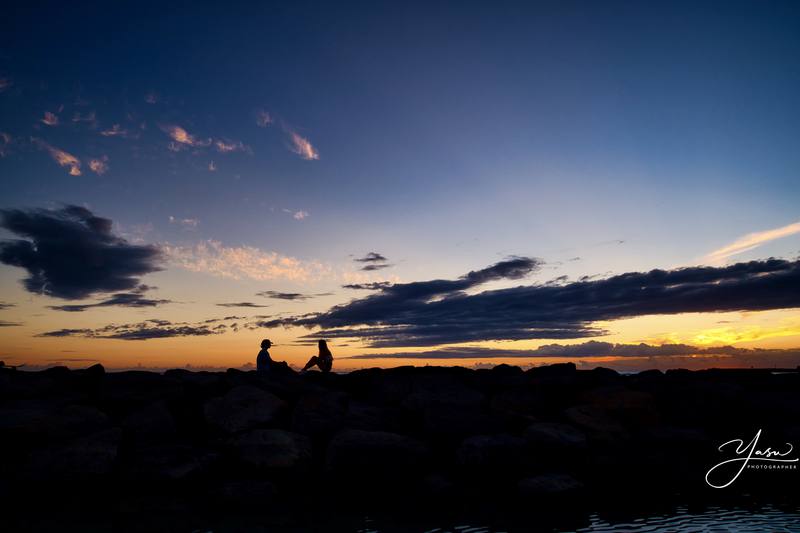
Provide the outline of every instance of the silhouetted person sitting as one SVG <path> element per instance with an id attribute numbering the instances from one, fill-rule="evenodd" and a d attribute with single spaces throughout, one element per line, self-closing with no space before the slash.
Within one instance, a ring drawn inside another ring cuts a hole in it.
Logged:
<path id="1" fill-rule="evenodd" d="M 273 345 L 269 339 L 264 339 L 261 343 L 261 349 L 257 356 L 256 366 L 258 372 L 268 372 L 273 365 L 273 361 L 271 358 L 268 350 Z"/>
<path id="2" fill-rule="evenodd" d="M 310 358 L 308 362 L 302 370 L 304 372 L 314 366 L 318 366 L 321 371 L 326 373 L 331 371 L 333 362 L 333 358 L 332 354 L 328 348 L 325 340 L 319 340 L 318 342 L 319 354 Z"/>

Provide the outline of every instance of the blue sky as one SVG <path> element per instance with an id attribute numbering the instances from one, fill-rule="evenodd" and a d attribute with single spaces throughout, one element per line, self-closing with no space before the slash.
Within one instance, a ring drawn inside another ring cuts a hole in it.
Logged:
<path id="1" fill-rule="evenodd" d="M 17 8 L 2 22 L 0 62 L 0 130 L 10 136 L 0 163 L 0 208 L 36 208 L 78 204 L 114 221 L 117 232 L 131 240 L 188 248 L 210 240 L 230 248 L 248 247 L 305 262 L 318 262 L 337 272 L 359 271 L 352 259 L 378 250 L 392 266 L 369 274 L 368 280 L 408 281 L 455 277 L 512 256 L 540 257 L 551 264 L 534 278 L 617 273 L 689 265 L 746 234 L 796 223 L 800 193 L 800 62 L 800 8 L 793 2 L 679 2 L 337 3 L 297 2 L 256 6 L 233 2 L 220 5 L 107 4 L 33 4 Z M 155 275 L 161 295 L 196 292 L 197 284 L 208 284 L 213 293 L 251 299 L 253 289 L 330 291 L 342 284 L 341 274 L 305 279 L 232 279 L 172 267 Z M 739 254 L 736 259 L 795 256 L 800 247 L 796 233 Z M 7 301 L 21 296 L 19 269 L 3 266 L 0 275 Z M 52 147 L 79 159 L 82 174 L 74 176 L 52 159 Z M 179 152 L 168 149 L 175 125 L 194 137 L 195 146 L 178 142 Z M 340 293 L 321 303 L 306 302 L 306 311 L 319 311 L 355 296 Z M 308 142 L 319 159 L 299 155 L 292 134 Z M 246 149 L 221 154 L 217 140 Z M 91 158 L 108 167 L 101 175 L 90 170 Z M 256 124 L 260 111 L 270 115 L 269 125 Z M 116 125 L 128 135 L 106 135 Z M 59 124 L 42 123 L 49 111 Z"/>

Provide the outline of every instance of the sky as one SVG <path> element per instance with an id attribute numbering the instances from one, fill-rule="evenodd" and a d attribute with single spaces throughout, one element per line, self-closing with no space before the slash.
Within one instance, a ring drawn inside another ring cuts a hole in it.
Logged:
<path id="1" fill-rule="evenodd" d="M 795 2 L 448 2 L 126 3 L 25 3 L 3 17 L 0 26 L 0 358 L 8 364 L 85 366 L 98 361 L 110 368 L 227 368 L 253 364 L 261 338 L 273 340 L 272 356 L 298 367 L 315 352 L 317 338 L 328 339 L 339 369 L 406 364 L 527 365 L 566 360 L 625 369 L 725 366 L 797 366 L 800 362 L 800 104 L 800 6 Z"/>

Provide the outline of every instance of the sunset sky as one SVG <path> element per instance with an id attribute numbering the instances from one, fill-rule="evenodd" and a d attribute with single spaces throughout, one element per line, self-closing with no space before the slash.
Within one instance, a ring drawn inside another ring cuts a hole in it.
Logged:
<path id="1" fill-rule="evenodd" d="M 725 366 L 797 366 L 800 362 L 800 10 L 798 2 L 507 2 L 226 3 L 214 5 L 62 3 L 18 6 L 0 20 L 0 354 L 7 364 L 86 366 L 100 361 L 109 368 L 237 367 L 254 362 L 261 338 L 273 339 L 272 357 L 298 366 L 315 353 L 315 339 L 328 338 L 339 369 L 406 364 L 537 364 L 558 360 L 623 369 Z"/>

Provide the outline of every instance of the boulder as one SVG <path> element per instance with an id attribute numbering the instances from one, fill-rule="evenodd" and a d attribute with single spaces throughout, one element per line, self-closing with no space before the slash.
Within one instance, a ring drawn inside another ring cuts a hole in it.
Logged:
<path id="1" fill-rule="evenodd" d="M 344 430 L 336 435 L 331 441 L 326 452 L 326 468 L 330 471 L 341 473 L 366 473 L 372 476 L 392 474 L 403 475 L 418 471 L 427 461 L 430 452 L 422 442 L 404 435 L 380 431 Z"/>
<path id="2" fill-rule="evenodd" d="M 228 433 L 234 433 L 273 423 L 286 408 L 286 404 L 276 396 L 251 385 L 242 385 L 232 389 L 224 396 L 211 399 L 204 405 L 204 413 L 207 423 L 212 427 Z"/>
<path id="3" fill-rule="evenodd" d="M 340 429 L 347 413 L 348 398 L 344 393 L 332 392 L 334 393 L 311 394 L 301 397 L 297 403 L 292 414 L 291 427 L 293 431 L 314 437 L 318 437 L 331 434 Z"/>
<path id="4" fill-rule="evenodd" d="M 298 472 L 307 470 L 310 465 L 312 454 L 311 442 L 308 437 L 280 429 L 257 429 L 237 436 L 230 442 L 234 454 L 238 460 L 247 465 L 261 470 Z"/>
<path id="5" fill-rule="evenodd" d="M 564 412 L 564 416 L 572 423 L 586 431 L 591 440 L 608 443 L 616 443 L 627 440 L 629 436 L 624 427 L 616 420 L 610 416 L 606 411 L 590 405 L 580 405 L 568 409 Z"/>
<path id="6" fill-rule="evenodd" d="M 168 440 L 174 437 L 176 433 L 175 423 L 171 414 L 163 402 L 156 402 L 132 413 L 123 419 L 122 427 L 128 439 L 139 445 L 149 443 L 153 443 Z"/>
<path id="7" fill-rule="evenodd" d="M 581 431 L 573 426 L 567 424 L 557 423 L 546 423 L 543 422 L 530 425 L 524 432 L 524 438 L 527 444 L 531 446 L 535 449 L 552 450 L 572 450 L 586 447 L 587 441 L 586 435 Z"/>
<path id="8" fill-rule="evenodd" d="M 29 444 L 34 446 L 53 441 L 69 439 L 98 432 L 109 427 L 109 420 L 106 414 L 93 407 L 82 405 L 63 405 L 57 398 L 52 400 L 21 400 L 5 404 L 0 410 L 0 439 L 6 444 Z"/>
<path id="9" fill-rule="evenodd" d="M 528 497 L 556 495 L 575 492 L 580 490 L 585 486 L 579 481 L 567 474 L 546 474 L 522 479 L 518 484 L 518 488 L 521 495 Z"/>
<path id="10" fill-rule="evenodd" d="M 462 439 L 467 436 L 477 433 L 487 434 L 503 432 L 504 428 L 504 419 L 489 412 L 487 408 L 471 406 L 437 405 L 427 406 L 423 411 L 424 428 L 426 433 L 436 437 L 454 439 Z"/>
<path id="11" fill-rule="evenodd" d="M 199 475 L 208 470 L 218 459 L 219 455 L 201 446 L 175 443 L 161 444 L 136 449 L 123 471 L 123 478 L 143 481 L 172 481 L 181 480 Z"/>
<path id="12" fill-rule="evenodd" d="M 28 463 L 24 473 L 36 479 L 59 479 L 64 480 L 83 479 L 106 475 L 111 472 L 117 459 L 118 449 L 121 433 L 119 427 L 108 430 L 62 443 L 35 450 L 30 453 Z"/>
<path id="13" fill-rule="evenodd" d="M 506 434 L 496 435 L 477 435 L 466 438 L 457 449 L 456 454 L 457 463 L 465 469 L 483 471 L 496 474 L 508 474 L 529 466 L 533 459 L 532 454 L 526 448 L 524 439 Z"/>

